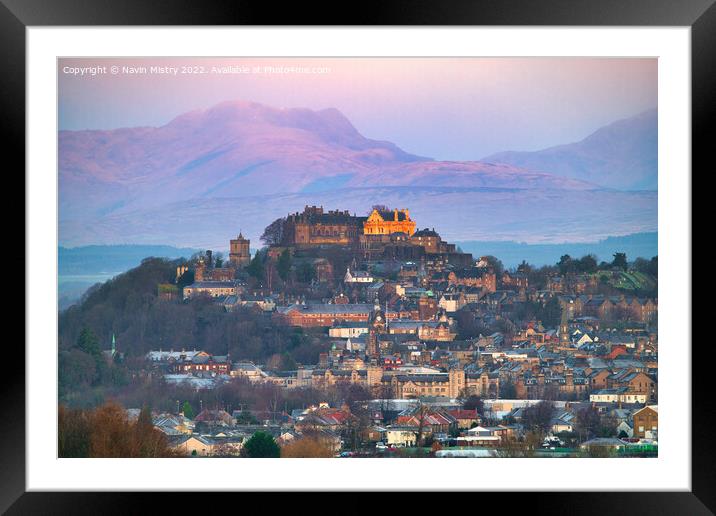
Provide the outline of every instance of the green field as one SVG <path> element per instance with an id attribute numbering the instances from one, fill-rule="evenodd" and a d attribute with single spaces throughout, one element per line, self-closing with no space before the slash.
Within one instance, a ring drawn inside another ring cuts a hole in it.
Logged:
<path id="1" fill-rule="evenodd" d="M 607 272 L 600 272 L 596 274 L 601 280 L 601 277 L 606 276 L 610 285 L 617 289 L 629 291 L 641 291 L 654 289 L 657 284 L 655 280 L 649 276 L 643 273 L 635 271 L 630 271 L 628 272 L 615 272 L 611 273 Z"/>

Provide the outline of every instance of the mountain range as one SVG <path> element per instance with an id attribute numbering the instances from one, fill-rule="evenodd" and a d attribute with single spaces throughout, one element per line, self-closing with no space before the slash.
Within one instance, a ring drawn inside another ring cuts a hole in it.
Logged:
<path id="1" fill-rule="evenodd" d="M 619 120 L 599 129 L 579 142 L 556 146 L 534 152 L 501 152 L 484 158 L 483 162 L 497 162 L 539 171 L 545 171 L 565 177 L 593 182 L 605 187 L 629 190 L 657 190 L 658 129 L 657 110 L 652 109 L 630 118 Z"/>
<path id="2" fill-rule="evenodd" d="M 535 156 L 530 164 L 522 153 L 505 153 L 480 161 L 440 161 L 407 153 L 392 143 L 365 138 L 339 110 L 280 109 L 246 101 L 233 101 L 180 115 L 164 126 L 59 132 L 59 205 L 60 245 L 115 244 L 165 244 L 196 247 L 222 247 L 239 229 L 256 241 L 266 224 L 307 204 L 320 204 L 331 209 L 348 209 L 364 215 L 374 203 L 409 208 L 419 227 L 433 226 L 447 238 L 458 240 L 517 240 L 527 242 L 593 241 L 610 236 L 656 230 L 656 191 L 619 191 L 611 170 L 646 170 L 657 158 L 642 150 L 648 147 L 649 131 L 629 132 L 629 124 L 648 125 L 649 114 L 607 126 L 581 142 L 563 147 L 564 162 L 574 163 L 573 168 L 541 165 Z M 631 144 L 614 153 L 615 140 L 625 141 L 628 132 Z M 650 180 L 635 173 L 634 183 L 648 185 Z M 590 163 L 612 163 L 599 169 Z M 525 164 L 516 163 L 518 154 Z"/>

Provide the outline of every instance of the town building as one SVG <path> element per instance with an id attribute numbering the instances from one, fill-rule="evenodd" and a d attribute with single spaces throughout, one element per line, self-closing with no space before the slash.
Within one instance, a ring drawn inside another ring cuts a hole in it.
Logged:
<path id="1" fill-rule="evenodd" d="M 183 288 L 183 298 L 188 299 L 202 294 L 217 298 L 229 296 L 235 296 L 239 293 L 238 284 L 234 281 L 195 281 L 195 282 Z"/>
<path id="2" fill-rule="evenodd" d="M 648 405 L 634 412 L 632 416 L 633 420 L 633 437 L 645 439 L 657 439 L 658 429 L 658 405 Z"/>

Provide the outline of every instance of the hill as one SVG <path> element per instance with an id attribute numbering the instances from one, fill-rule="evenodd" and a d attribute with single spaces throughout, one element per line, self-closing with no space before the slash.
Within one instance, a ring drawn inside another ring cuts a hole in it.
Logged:
<path id="1" fill-rule="evenodd" d="M 491 163 L 502 163 L 538 171 L 546 171 L 567 178 L 595 183 L 605 187 L 627 190 L 656 190 L 658 186 L 657 169 L 658 121 L 657 110 L 653 109 L 633 117 L 617 121 L 596 131 L 579 142 L 561 145 L 534 152 L 502 152 L 486 157 L 481 161 Z"/>
<path id="2" fill-rule="evenodd" d="M 70 248 L 58 247 L 58 300 L 60 309 L 65 309 L 80 299 L 84 292 L 94 284 L 104 282 L 119 274 L 139 265 L 144 258 L 150 256 L 174 259 L 182 257 L 188 258 L 199 250 L 190 248 L 180 248 L 164 245 L 93 245 Z"/>

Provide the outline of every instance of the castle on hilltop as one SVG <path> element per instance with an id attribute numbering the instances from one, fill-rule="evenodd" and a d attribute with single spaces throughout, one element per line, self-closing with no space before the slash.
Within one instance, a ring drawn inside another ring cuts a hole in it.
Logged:
<path id="1" fill-rule="evenodd" d="M 284 224 L 282 238 L 282 246 L 311 246 L 328 244 L 333 245 L 358 246 L 361 241 L 361 236 L 374 236 L 402 234 L 409 238 L 415 233 L 416 223 L 410 218 L 409 209 L 392 210 L 382 207 L 375 207 L 368 217 L 351 215 L 349 211 L 332 210 L 327 212 L 321 207 L 307 205 L 302 213 L 297 212 L 288 216 Z"/>
<path id="2" fill-rule="evenodd" d="M 298 212 L 288 215 L 283 222 L 280 244 L 274 246 L 275 254 L 284 248 L 302 249 L 306 250 L 328 246 L 338 246 L 346 248 L 365 259 L 382 259 L 422 260 L 424 256 L 441 257 L 441 261 L 458 266 L 467 266 L 472 262 L 472 256 L 466 253 L 458 252 L 455 245 L 443 241 L 434 229 L 423 229 L 418 231 L 408 209 L 392 209 L 382 206 L 375 206 L 368 216 L 357 216 L 347 211 L 335 210 L 325 211 L 322 206 L 305 206 L 303 212 Z"/>
<path id="3" fill-rule="evenodd" d="M 358 217 L 346 211 L 332 210 L 325 213 L 323 207 L 306 206 L 302 213 L 297 212 L 288 216 L 284 222 L 281 242 L 282 246 L 312 246 L 328 244 L 349 246 L 357 244 L 359 236 L 362 232 L 366 217 Z"/>

